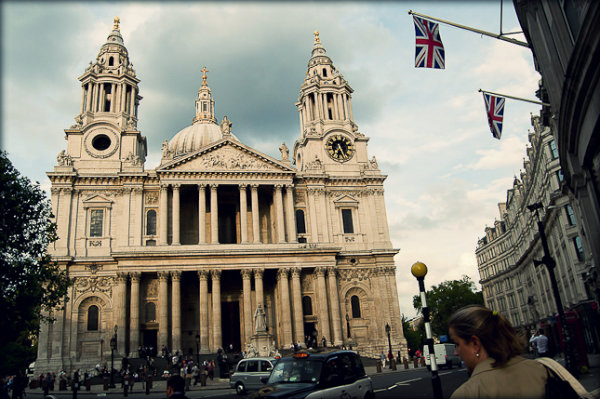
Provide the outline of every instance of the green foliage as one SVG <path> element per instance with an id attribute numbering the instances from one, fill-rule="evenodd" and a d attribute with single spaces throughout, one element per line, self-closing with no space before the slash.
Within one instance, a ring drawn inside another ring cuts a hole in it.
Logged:
<path id="1" fill-rule="evenodd" d="M 425 340 L 424 333 L 420 332 L 420 328 L 417 330 L 412 330 L 411 326 L 403 313 L 402 316 L 402 324 L 405 337 L 407 341 L 408 348 L 415 350 L 422 347 Z"/>
<path id="2" fill-rule="evenodd" d="M 448 334 L 448 321 L 451 315 L 457 310 L 467 305 L 474 304 L 484 304 L 482 291 L 475 292 L 476 287 L 474 283 L 466 274 L 462 279 L 458 280 L 445 281 L 425 292 L 430 315 L 430 321 L 433 334 L 438 336 Z M 421 299 L 419 295 L 413 296 L 413 305 L 416 310 L 421 311 L 422 309 Z"/>
<path id="3" fill-rule="evenodd" d="M 0 331 L 0 375 L 11 374 L 28 366 L 31 361 L 35 360 L 35 349 L 32 338 L 38 335 L 41 309 L 50 310 L 63 303 L 70 283 L 65 271 L 60 270 L 59 266 L 52 262 L 47 252 L 48 246 L 56 240 L 56 226 L 51 220 L 52 215 L 49 201 L 39 186 L 20 174 L 14 167 L 4 152 L 0 151 L 0 229 L 0 313 L 2 320 L 2 327 Z"/>

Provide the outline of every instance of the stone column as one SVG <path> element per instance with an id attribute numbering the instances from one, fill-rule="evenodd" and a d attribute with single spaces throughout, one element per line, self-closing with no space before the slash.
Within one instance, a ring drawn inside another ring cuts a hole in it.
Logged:
<path id="1" fill-rule="evenodd" d="M 218 184 L 211 184 L 210 187 L 211 193 L 210 195 L 211 207 L 210 211 L 211 215 L 211 244 L 218 244 L 219 231 L 218 230 L 218 201 L 217 192 Z"/>
<path id="2" fill-rule="evenodd" d="M 301 275 L 301 268 L 292 268 L 292 298 L 294 314 L 294 320 L 295 342 L 304 343 L 304 334 L 302 300 L 300 277 Z"/>
<path id="3" fill-rule="evenodd" d="M 133 272 L 131 275 L 131 289 L 130 312 L 130 357 L 138 357 L 137 349 L 140 344 L 140 286 L 141 272 Z"/>
<path id="4" fill-rule="evenodd" d="M 256 304 L 258 308 L 258 304 L 262 304 L 264 310 L 265 306 L 264 298 L 263 279 L 264 269 L 258 268 L 253 270 L 254 272 L 255 289 L 256 303 Z"/>
<path id="5" fill-rule="evenodd" d="M 287 237 L 287 241 L 292 243 L 297 242 L 296 230 L 295 221 L 294 207 L 293 194 L 293 185 L 286 185 L 285 198 L 285 213 L 286 217 Z"/>
<path id="6" fill-rule="evenodd" d="M 318 295 L 319 317 L 319 330 L 320 335 L 319 340 L 320 341 L 324 335 L 330 343 L 332 337 L 330 333 L 329 322 L 329 318 L 328 305 L 326 283 L 325 279 L 325 275 L 326 269 L 323 267 L 318 267 L 314 270 L 317 276 L 317 291 Z"/>
<path id="7" fill-rule="evenodd" d="M 209 338 L 208 311 L 208 271 L 204 270 L 198 270 L 199 282 L 199 316 L 200 324 L 199 328 L 200 334 L 200 349 L 202 353 L 208 353 L 209 349 L 208 345 L 209 343 L 208 336 Z"/>
<path id="8" fill-rule="evenodd" d="M 252 321 L 253 317 L 252 309 L 251 292 L 251 281 L 252 269 L 242 269 L 241 273 L 243 281 L 243 304 L 244 326 L 244 342 L 242 342 L 242 347 L 245 347 L 245 344 L 250 343 L 251 336 L 253 335 Z"/>
<path id="9" fill-rule="evenodd" d="M 222 336 L 221 307 L 221 292 L 220 281 L 221 271 L 216 269 L 211 270 L 212 285 L 212 289 L 213 323 L 213 343 L 214 347 L 211 351 L 216 352 L 218 348 L 222 348 Z"/>
<path id="10" fill-rule="evenodd" d="M 180 287 L 181 277 L 181 271 L 171 271 L 172 289 L 172 352 L 178 351 L 183 354 L 181 340 L 182 339 L 181 334 L 181 291 Z"/>
<path id="11" fill-rule="evenodd" d="M 289 290 L 288 269 L 282 268 L 278 271 L 277 277 L 280 291 L 280 302 L 282 319 L 281 322 L 281 332 L 282 341 L 279 346 L 288 347 L 293 342 L 292 331 L 292 323 L 291 319 Z"/>
<path id="12" fill-rule="evenodd" d="M 350 119 L 351 120 L 353 120 L 353 114 L 352 110 L 351 97 L 349 96 L 347 97 L 348 107 L 348 111 Z"/>
<path id="13" fill-rule="evenodd" d="M 198 201 L 199 217 L 199 244 L 206 244 L 206 190 L 205 192 L 206 184 L 198 184 L 199 202 Z"/>
<path id="14" fill-rule="evenodd" d="M 169 319 L 168 306 L 168 279 L 169 277 L 168 272 L 160 271 L 162 272 L 158 272 L 159 284 L 159 321 L 158 344 L 158 352 L 164 346 L 168 346 L 168 337 L 169 327 L 168 323 Z"/>
<path id="15" fill-rule="evenodd" d="M 240 204 L 240 223 L 241 239 L 241 243 L 247 243 L 248 241 L 247 208 L 247 197 L 246 190 L 247 184 L 239 184 Z"/>
<path id="16" fill-rule="evenodd" d="M 61 310 L 55 308 L 53 312 L 54 321 L 52 331 L 52 339 L 51 343 L 52 351 L 51 358 L 59 362 L 61 361 L 63 354 L 63 331 L 64 325 L 65 313 L 64 309 L 59 309 Z M 117 285 L 116 290 L 117 296 L 119 289 Z M 64 300 L 63 300 L 61 305 L 65 305 Z M 114 311 L 114 301 L 113 303 L 113 313 Z"/>
<path id="17" fill-rule="evenodd" d="M 341 327 L 340 306 L 339 301 L 339 297 L 337 285 L 336 270 L 332 267 L 328 269 L 328 275 L 329 295 L 331 311 L 331 316 L 333 328 L 333 332 L 332 343 L 337 346 L 343 344 L 343 339 Z"/>
<path id="18" fill-rule="evenodd" d="M 309 189 L 308 192 L 309 217 L 310 219 L 310 242 L 319 242 L 318 231 L 318 226 L 316 212 L 315 196 L 316 190 L 314 189 Z"/>
<path id="19" fill-rule="evenodd" d="M 117 325 L 118 329 L 117 352 L 123 356 L 127 356 L 126 347 L 126 310 L 127 288 L 127 281 L 128 277 L 127 273 L 117 272 L 117 284 L 119 293 L 116 305 L 118 309 L 117 314 Z"/>
<path id="20" fill-rule="evenodd" d="M 251 201 L 252 217 L 253 239 L 253 243 L 260 243 L 260 234 L 259 215 L 258 192 L 258 184 L 251 184 Z"/>
<path id="21" fill-rule="evenodd" d="M 160 202 L 159 206 L 160 220 L 160 226 L 159 245 L 167 245 L 168 233 L 168 185 L 164 184 L 160 184 Z"/>
<path id="22" fill-rule="evenodd" d="M 395 271 L 397 267 L 393 266 L 386 267 L 386 279 L 389 289 L 390 294 L 391 322 L 392 328 L 396 331 L 400 332 L 401 338 L 404 338 L 404 333 L 402 327 L 400 307 L 399 305 Z"/>
<path id="23" fill-rule="evenodd" d="M 38 345 L 37 358 L 41 360 L 48 360 L 48 353 L 49 331 L 49 321 L 40 320 L 40 326 L 38 338 Z M 49 315 L 46 310 L 41 310 L 42 317 L 48 317 Z"/>
<path id="24" fill-rule="evenodd" d="M 93 86 L 90 81 L 90 83 L 88 83 L 88 90 L 87 94 L 86 107 L 85 111 L 91 111 L 92 109 L 92 96 Z"/>
<path id="25" fill-rule="evenodd" d="M 104 112 L 104 98 L 105 96 L 104 85 L 103 83 L 99 83 L 99 87 L 98 106 L 97 112 Z"/>
<path id="26" fill-rule="evenodd" d="M 383 267 L 379 266 L 375 268 L 375 284 L 378 294 L 375 298 L 375 308 L 379 310 L 380 314 L 379 321 L 380 319 L 380 324 L 377 328 L 378 333 L 383 341 L 387 341 L 387 336 L 384 330 L 385 325 L 389 320 L 389 309 L 385 300 L 388 296 L 387 292 L 387 288 L 385 282 L 385 271 Z"/>
<path id="27" fill-rule="evenodd" d="M 174 184 L 173 187 L 172 219 L 173 223 L 172 241 L 172 245 L 180 245 L 180 188 L 181 184 Z"/>
<path id="28" fill-rule="evenodd" d="M 116 98 L 116 84 L 114 83 L 112 84 L 111 85 L 111 92 L 110 97 L 111 95 L 110 104 L 110 112 L 114 113 L 115 111 L 116 106 L 115 102 Z"/>
<path id="29" fill-rule="evenodd" d="M 342 97 L 344 113 L 344 119 L 347 120 L 349 119 L 348 114 L 348 106 L 345 93 L 344 95 L 343 93 Z"/>
<path id="30" fill-rule="evenodd" d="M 282 185 L 278 184 L 275 187 L 275 191 L 274 200 L 276 211 L 276 218 L 277 232 L 278 242 L 281 243 L 285 242 L 285 228 L 283 210 L 282 189 Z"/>
<path id="31" fill-rule="evenodd" d="M 132 87 L 131 94 L 131 101 L 129 110 L 129 114 L 132 116 L 136 115 L 135 114 L 135 107 L 136 93 L 136 89 L 133 85 Z"/>

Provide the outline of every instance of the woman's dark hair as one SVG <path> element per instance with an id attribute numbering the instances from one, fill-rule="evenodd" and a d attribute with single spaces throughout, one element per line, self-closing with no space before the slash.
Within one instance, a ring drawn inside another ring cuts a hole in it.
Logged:
<path id="1" fill-rule="evenodd" d="M 449 325 L 457 336 L 468 342 L 475 336 L 479 338 L 488 355 L 495 360 L 491 367 L 496 367 L 504 365 L 509 359 L 522 353 L 523 351 L 523 346 L 514 328 L 504 316 L 481 305 L 470 305 L 460 309 L 453 314 L 449 321 Z"/>

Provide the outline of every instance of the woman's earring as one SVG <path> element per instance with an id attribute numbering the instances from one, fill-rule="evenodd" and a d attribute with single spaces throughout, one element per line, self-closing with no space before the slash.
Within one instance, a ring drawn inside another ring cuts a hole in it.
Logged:
<path id="1" fill-rule="evenodd" d="M 478 359 L 480 356 L 480 355 L 481 354 L 477 353 L 475 354 Z"/>

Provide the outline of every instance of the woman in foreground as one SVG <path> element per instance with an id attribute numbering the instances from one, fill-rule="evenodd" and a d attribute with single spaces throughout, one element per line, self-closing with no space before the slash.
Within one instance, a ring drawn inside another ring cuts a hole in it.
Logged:
<path id="1" fill-rule="evenodd" d="M 470 375 L 469 379 L 452 394 L 451 398 L 544 398 L 547 375 L 545 367 L 539 362 L 521 357 L 523 347 L 512 325 L 501 315 L 496 312 L 479 305 L 473 305 L 462 308 L 453 314 L 449 322 L 449 333 L 450 337 L 456 345 L 456 354 L 462 358 Z"/>

